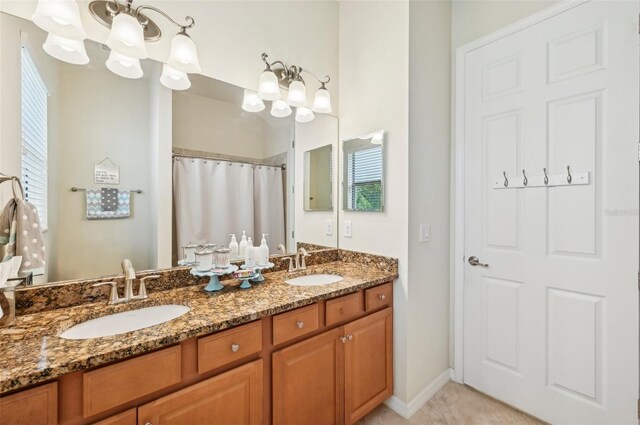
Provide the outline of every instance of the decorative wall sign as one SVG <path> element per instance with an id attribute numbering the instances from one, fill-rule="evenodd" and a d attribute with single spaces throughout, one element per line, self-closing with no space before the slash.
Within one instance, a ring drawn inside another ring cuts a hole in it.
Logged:
<path id="1" fill-rule="evenodd" d="M 116 185 L 119 184 L 119 166 L 114 163 L 107 157 L 99 163 L 95 164 L 94 173 L 94 182 L 97 184 L 112 184 Z"/>

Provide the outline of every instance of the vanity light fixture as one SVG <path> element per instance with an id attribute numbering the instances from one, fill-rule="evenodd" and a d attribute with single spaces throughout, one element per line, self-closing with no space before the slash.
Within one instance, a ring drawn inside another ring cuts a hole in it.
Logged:
<path id="1" fill-rule="evenodd" d="M 71 39 L 59 36 L 53 33 L 49 33 L 43 47 L 46 53 L 57 59 L 73 64 L 82 65 L 89 63 L 89 58 L 87 55 L 84 44 L 82 40 Z"/>
<path id="2" fill-rule="evenodd" d="M 261 98 L 257 94 L 257 93 L 250 90 L 244 89 L 244 95 L 243 100 L 242 109 L 248 112 L 259 112 L 265 109 L 265 105 Z"/>
<path id="3" fill-rule="evenodd" d="M 330 76 L 325 76 L 323 80 L 299 66 L 295 65 L 288 66 L 283 62 L 278 60 L 270 63 L 267 59 L 269 55 L 262 53 L 262 60 L 267 66 L 260 76 L 257 95 L 263 100 L 272 101 L 271 114 L 276 117 L 285 117 L 291 114 L 291 107 L 296 107 L 296 122 L 308 122 L 314 119 L 314 112 L 321 113 L 332 113 L 330 94 L 326 87 L 330 80 Z M 314 97 L 313 105 L 309 108 L 307 97 L 305 82 L 301 75 L 307 74 L 313 77 L 320 85 Z M 282 100 L 281 88 L 288 90 L 286 101 Z"/>
<path id="4" fill-rule="evenodd" d="M 172 39 L 169 55 L 160 80 L 163 85 L 174 90 L 184 90 L 191 86 L 187 73 L 201 73 L 196 45 L 186 32 L 195 26 L 195 19 L 186 15 L 185 24 L 180 24 L 163 11 L 153 6 L 143 5 L 136 7 L 132 6 L 134 0 L 97 0 L 89 3 L 89 10 L 94 19 L 111 30 L 106 43 L 112 52 L 107 62 L 107 67 L 116 74 L 128 78 L 140 78 L 143 74 L 139 59 L 147 58 L 148 54 L 145 42 L 158 41 L 163 34 L 157 24 L 142 12 L 152 11 L 162 16 L 180 29 Z M 80 16 L 79 6 L 76 0 L 39 0 L 31 20 L 39 27 L 49 32 L 44 48 L 47 53 L 60 60 L 75 64 L 84 64 L 89 62 L 82 42 L 86 37 Z"/>

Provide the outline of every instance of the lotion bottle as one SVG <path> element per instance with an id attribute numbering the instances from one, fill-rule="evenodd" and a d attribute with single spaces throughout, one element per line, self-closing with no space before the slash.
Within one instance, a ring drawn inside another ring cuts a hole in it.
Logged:
<path id="1" fill-rule="evenodd" d="M 269 249 L 266 240 L 266 236 L 268 236 L 268 234 L 262 234 L 262 236 L 261 245 L 257 249 L 259 253 L 258 256 L 258 265 L 259 265 L 263 266 L 268 264 L 269 262 Z"/>
<path id="2" fill-rule="evenodd" d="M 245 250 L 247 246 L 247 242 L 246 231 L 243 230 L 243 232 L 239 246 L 239 254 L 238 252 L 239 258 L 244 258 L 245 256 Z"/>
<path id="3" fill-rule="evenodd" d="M 245 264 L 247 267 L 251 267 L 255 266 L 256 260 L 255 256 L 256 252 L 256 248 L 253 245 L 253 243 L 251 237 L 249 237 L 246 243 L 245 252 L 244 254 Z"/>
<path id="4" fill-rule="evenodd" d="M 231 238 L 229 245 L 231 259 L 235 259 L 239 257 L 239 247 L 235 234 L 230 234 Z"/>

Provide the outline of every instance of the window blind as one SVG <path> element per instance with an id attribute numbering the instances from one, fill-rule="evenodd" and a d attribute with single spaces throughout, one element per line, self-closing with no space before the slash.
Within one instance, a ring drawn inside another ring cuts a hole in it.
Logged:
<path id="1" fill-rule="evenodd" d="M 347 179 L 348 183 L 347 198 L 349 209 L 356 210 L 380 210 L 382 206 L 382 145 L 347 153 Z"/>
<path id="2" fill-rule="evenodd" d="M 48 94 L 44 83 L 27 49 L 22 46 L 21 55 L 21 90 L 22 108 L 21 112 L 22 120 L 22 177 L 25 199 L 34 205 L 37 209 L 43 230 L 48 228 L 47 215 L 47 151 L 48 147 L 47 134 L 47 112 Z"/>

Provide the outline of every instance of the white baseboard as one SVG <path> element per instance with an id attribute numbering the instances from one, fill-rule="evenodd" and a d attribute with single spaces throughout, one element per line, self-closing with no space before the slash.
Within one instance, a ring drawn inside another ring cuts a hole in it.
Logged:
<path id="1" fill-rule="evenodd" d="M 452 374 L 452 369 L 446 369 L 435 379 L 425 387 L 411 400 L 407 404 L 395 396 L 391 397 L 384 402 L 387 406 L 406 419 L 408 419 L 412 416 L 428 401 L 446 384 L 450 381 Z"/>

